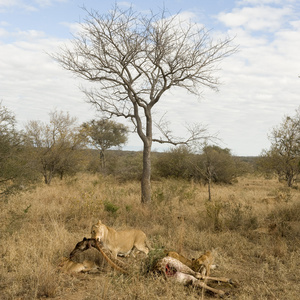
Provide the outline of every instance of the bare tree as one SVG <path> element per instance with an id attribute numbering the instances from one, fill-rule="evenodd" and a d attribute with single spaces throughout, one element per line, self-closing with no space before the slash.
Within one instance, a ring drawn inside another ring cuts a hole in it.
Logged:
<path id="1" fill-rule="evenodd" d="M 50 123 L 46 124 L 39 121 L 29 121 L 25 127 L 25 138 L 26 144 L 32 146 L 34 151 L 32 157 L 33 163 L 35 163 L 42 174 L 44 178 L 44 182 L 50 185 L 52 179 L 55 174 L 58 174 L 62 180 L 63 175 L 73 173 L 80 160 L 78 156 L 78 152 L 73 150 L 81 149 L 84 145 L 84 141 L 76 125 L 76 118 L 71 118 L 68 113 L 59 112 L 55 111 L 50 113 Z"/>
<path id="2" fill-rule="evenodd" d="M 201 88 L 205 86 L 216 90 L 219 83 L 217 78 L 213 75 L 217 63 L 236 50 L 231 45 L 231 39 L 227 38 L 213 43 L 208 31 L 197 25 L 180 19 L 180 15 L 166 17 L 166 12 L 145 14 L 137 13 L 131 9 L 123 10 L 116 6 L 106 15 L 101 15 L 95 11 L 87 12 L 87 19 L 81 23 L 81 31 L 74 37 L 72 45 L 63 47 L 60 53 L 53 56 L 65 69 L 69 70 L 80 77 L 98 85 L 83 89 L 89 103 L 94 105 L 107 116 L 116 116 L 130 119 L 143 143 L 143 171 L 141 184 L 142 192 L 141 200 L 143 204 L 151 201 L 151 185 L 150 181 L 151 167 L 151 152 L 152 142 L 182 144 L 203 137 L 203 132 L 192 131 L 190 136 L 186 140 L 174 141 L 168 131 L 163 131 L 163 136 L 159 138 L 153 138 L 153 121 L 152 109 L 162 98 L 165 92 L 176 87 L 182 88 L 195 95 L 200 95 Z"/>

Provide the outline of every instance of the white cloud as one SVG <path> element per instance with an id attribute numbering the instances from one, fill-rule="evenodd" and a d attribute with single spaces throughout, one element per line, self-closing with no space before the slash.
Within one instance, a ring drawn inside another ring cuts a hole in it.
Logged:
<path id="1" fill-rule="evenodd" d="M 27 11 L 36 11 L 37 9 L 35 6 L 27 3 L 23 0 L 0 0 L 0 12 L 4 12 L 10 9 L 19 9 Z"/>
<path id="2" fill-rule="evenodd" d="M 47 53 L 56 52 L 64 41 L 56 39 L 45 38 L 44 33 L 36 31 L 9 33 L 18 36 L 18 41 L 13 43 L 5 44 L 0 44 L 0 98 L 5 106 L 15 113 L 20 126 L 29 120 L 47 120 L 49 112 L 55 109 L 71 112 L 72 116 L 78 117 L 81 122 L 86 121 L 92 118 L 93 114 L 89 106 L 83 101 L 83 97 L 78 87 L 79 81 L 71 77 L 69 73 L 56 64 L 52 58 Z"/>
<path id="3" fill-rule="evenodd" d="M 246 30 L 255 31 L 263 30 L 272 31 L 272 32 L 278 30 L 284 20 L 284 17 L 289 16 L 292 12 L 289 7 L 281 7 L 279 8 L 267 6 L 259 6 L 255 7 L 251 7 L 235 8 L 232 12 L 228 13 L 223 12 L 218 15 L 218 19 L 222 22 L 228 27 L 242 27 L 246 29 Z"/>
<path id="4" fill-rule="evenodd" d="M 282 3 L 283 0 L 240 0 L 242 1 L 237 1 L 238 6 L 239 5 L 243 5 L 250 4 L 254 5 L 271 4 L 278 4 Z"/>
<path id="5" fill-rule="evenodd" d="M 68 0 L 34 0 L 34 2 L 38 4 L 38 5 L 42 7 L 49 6 L 53 5 L 53 4 L 58 2 L 59 3 L 68 2 Z"/>
<path id="6" fill-rule="evenodd" d="M 24 9 L 28 11 L 34 11 L 38 10 L 38 7 L 52 6 L 55 2 L 56 3 L 68 2 L 68 0 L 35 0 L 31 1 L 25 0 L 0 0 L 0 9 L 16 8 L 17 9 Z"/>
<path id="7" fill-rule="evenodd" d="M 129 8 L 135 6 L 130 2 L 124 1 L 120 1 L 116 3 L 118 4 L 117 5 L 121 7 L 124 7 Z"/>
<path id="8" fill-rule="evenodd" d="M 6 27 L 9 26 L 9 23 L 4 21 L 0 21 L 0 26 Z"/>
<path id="9" fill-rule="evenodd" d="M 7 7 L 16 5 L 20 2 L 17 0 L 0 0 L 0 7 Z"/>
<path id="10" fill-rule="evenodd" d="M 14 33 L 13 32 L 13 36 L 17 39 L 15 40 L 24 41 L 33 41 L 37 39 L 39 39 L 45 37 L 45 33 L 41 31 L 36 30 L 32 30 L 22 31 L 20 30 Z"/>
<path id="11" fill-rule="evenodd" d="M 82 25 L 79 23 L 73 23 L 65 22 L 61 22 L 60 24 L 68 28 L 73 35 L 75 35 L 81 31 L 82 31 Z"/>
<path id="12" fill-rule="evenodd" d="M 184 22 L 195 22 L 199 21 L 199 18 L 197 14 L 193 12 L 189 11 L 183 11 L 178 14 L 178 16 L 179 20 Z"/>
<path id="13" fill-rule="evenodd" d="M 239 45 L 239 51 L 222 62 L 221 80 L 225 83 L 220 89 L 221 103 L 223 115 L 218 123 L 224 141 L 229 143 L 229 147 L 241 154 L 247 151 L 245 145 L 250 149 L 261 145 L 261 150 L 268 147 L 269 143 L 267 136 L 271 129 L 280 123 L 284 115 L 293 115 L 299 104 L 300 85 L 298 76 L 299 72 L 300 24 L 292 6 L 280 7 L 263 6 L 262 4 L 280 3 L 284 1 L 260 1 L 240 1 L 239 3 L 257 5 L 253 7 L 234 8 L 231 13 L 222 13 L 218 15 L 220 21 L 228 27 L 228 34 L 236 37 L 234 42 Z M 209 97 L 215 102 L 220 102 L 217 96 L 210 93 Z M 228 119 L 228 123 L 223 123 Z M 235 137 L 240 137 L 235 141 Z"/>
<path id="14" fill-rule="evenodd" d="M 1 28 L 0 29 L 0 37 L 4 37 L 8 35 L 8 33 L 5 29 Z"/>
<path id="15" fill-rule="evenodd" d="M 252 5 L 256 6 L 263 5 L 280 5 L 282 6 L 295 3 L 299 0 L 239 0 L 238 2 L 237 0 L 237 5 L 241 6 L 246 5 Z"/>

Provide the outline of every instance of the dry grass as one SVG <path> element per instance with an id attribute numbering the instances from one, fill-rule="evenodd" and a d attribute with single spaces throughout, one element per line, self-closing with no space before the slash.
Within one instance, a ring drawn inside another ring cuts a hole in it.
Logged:
<path id="1" fill-rule="evenodd" d="M 90 236 L 91 225 L 100 219 L 108 225 L 116 228 L 131 227 L 138 227 L 146 232 L 153 247 L 179 251 L 189 257 L 197 257 L 206 250 L 214 250 L 219 267 L 212 275 L 231 277 L 240 283 L 238 288 L 224 287 L 229 292 L 225 299 L 299 299 L 300 257 L 300 193 L 297 189 L 289 190 L 275 180 L 267 180 L 263 178 L 240 178 L 238 183 L 230 186 L 213 186 L 212 193 L 213 202 L 207 203 L 207 188 L 196 184 L 172 180 L 153 182 L 153 204 L 144 207 L 140 203 L 140 184 L 135 182 L 127 183 L 120 183 L 111 178 L 83 175 L 63 182 L 53 182 L 52 186 L 40 186 L 36 190 L 18 195 L 9 199 L 7 203 L 0 203 L 0 266 L 0 299 L 37 299 L 46 297 L 60 299 L 202 299 L 212 298 L 210 294 L 177 285 L 171 282 L 165 283 L 161 278 L 150 275 L 146 276 L 138 269 L 131 276 L 118 275 L 109 269 L 105 269 L 99 274 L 89 274 L 69 275 L 58 272 L 57 267 L 61 257 L 68 255 L 78 241 Z M 90 249 L 78 257 L 79 260 L 87 257 L 101 263 L 98 252 Z M 136 264 L 143 264 L 141 256 Z"/>

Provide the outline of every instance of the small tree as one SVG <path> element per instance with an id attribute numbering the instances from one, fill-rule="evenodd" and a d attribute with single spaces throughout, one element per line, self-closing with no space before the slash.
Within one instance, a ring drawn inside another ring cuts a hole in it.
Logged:
<path id="1" fill-rule="evenodd" d="M 84 141 L 81 136 L 77 127 L 75 126 L 76 118 L 72 118 L 67 114 L 56 112 L 50 112 L 50 124 L 46 124 L 39 121 L 29 121 L 26 127 L 26 131 L 25 135 L 27 144 L 33 147 L 34 154 L 33 157 L 33 161 L 42 174 L 46 184 L 50 184 L 52 179 L 55 174 L 59 174 L 60 178 L 62 178 L 64 174 L 72 174 L 79 162 L 78 156 L 79 152 L 74 151 L 79 149 L 84 145 Z"/>
<path id="2" fill-rule="evenodd" d="M 198 178 L 208 185 L 208 199 L 211 200 L 211 187 L 213 183 L 227 184 L 231 184 L 236 181 L 237 177 L 252 171 L 250 164 L 241 160 L 240 158 L 232 156 L 230 149 L 226 148 L 222 148 L 215 145 L 209 145 L 205 142 L 204 146 L 202 145 L 198 154 L 194 156 L 193 169 L 194 169 L 193 174 L 194 178 Z"/>
<path id="3" fill-rule="evenodd" d="M 271 144 L 270 150 L 263 150 L 261 159 L 259 163 L 262 169 L 266 171 L 270 171 L 274 172 L 278 175 L 279 179 L 283 178 L 287 183 L 287 185 L 291 188 L 297 177 L 300 172 L 300 107 L 294 117 L 285 117 L 283 121 L 278 127 L 274 127 L 269 137 Z"/>
<path id="4" fill-rule="evenodd" d="M 117 6 L 106 15 L 101 15 L 94 11 L 88 13 L 88 17 L 81 25 L 81 32 L 74 38 L 72 46 L 66 46 L 55 58 L 64 68 L 89 81 L 93 84 L 97 83 L 98 87 L 83 90 L 89 102 L 109 117 L 114 116 L 127 118 L 131 120 L 139 137 L 143 143 L 143 168 L 141 184 L 142 195 L 141 200 L 143 204 L 151 201 L 151 150 L 153 142 L 177 144 L 183 144 L 202 137 L 203 132 L 192 130 L 187 138 L 178 141 L 171 137 L 170 132 L 160 127 L 163 133 L 162 137 L 154 138 L 153 133 L 153 126 L 154 122 L 152 112 L 153 107 L 158 104 L 166 92 L 175 88 L 182 88 L 195 95 L 200 95 L 204 86 L 217 90 L 218 80 L 213 74 L 216 64 L 236 49 L 228 48 L 231 40 L 227 38 L 213 42 L 206 30 L 196 24 L 192 24 L 181 19 L 179 15 L 167 17 L 165 10 L 158 14 L 144 14 L 135 12 L 131 9 L 124 11 Z"/>
<path id="5" fill-rule="evenodd" d="M 218 152 L 214 149 L 211 147 L 207 146 L 205 147 L 204 147 L 202 156 L 203 170 L 204 179 L 208 186 L 208 200 L 211 201 L 211 186 L 212 180 L 215 176 L 216 179 L 216 170 L 215 172 L 216 165 L 216 161 L 214 160 L 217 155 Z"/>
<path id="6" fill-rule="evenodd" d="M 238 176 L 239 172 L 238 163 L 232 156 L 229 149 L 223 149 L 217 146 L 213 146 L 205 145 L 202 150 L 202 152 L 199 156 L 198 161 L 196 164 L 197 169 L 204 182 L 208 184 L 208 199 L 211 200 L 211 183 L 222 183 L 231 184 L 236 177 Z"/>
<path id="7" fill-rule="evenodd" d="M 100 157 L 101 167 L 103 171 L 106 166 L 106 162 L 105 151 L 113 147 L 119 147 L 127 142 L 128 128 L 122 124 L 115 122 L 111 120 L 103 119 L 101 120 L 92 120 L 89 122 L 82 124 L 83 132 L 88 139 L 89 143 L 91 144 L 100 151 Z"/>

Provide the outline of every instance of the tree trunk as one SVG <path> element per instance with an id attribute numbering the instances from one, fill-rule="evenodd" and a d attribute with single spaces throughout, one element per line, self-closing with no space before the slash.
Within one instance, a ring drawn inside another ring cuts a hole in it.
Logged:
<path id="1" fill-rule="evenodd" d="M 101 171 L 104 171 L 106 167 L 105 155 L 104 150 L 101 149 L 100 152 L 100 159 L 101 167 Z"/>
<path id="2" fill-rule="evenodd" d="M 211 178 L 208 178 L 208 201 L 211 201 Z"/>
<path id="3" fill-rule="evenodd" d="M 144 142 L 143 157 L 143 168 L 141 184 L 141 202 L 146 204 L 151 202 L 151 143 Z"/>
<path id="4" fill-rule="evenodd" d="M 288 187 L 292 187 L 293 185 L 294 180 L 294 176 L 293 172 L 289 171 L 288 171 L 286 175 L 286 178 Z"/>
<path id="5" fill-rule="evenodd" d="M 210 163 L 207 167 L 206 173 L 208 186 L 208 201 L 211 201 L 211 189 L 212 173 L 211 166 Z"/>
<path id="6" fill-rule="evenodd" d="M 44 176 L 44 180 L 45 184 L 49 185 L 51 184 L 52 176 L 52 172 L 48 172 L 48 174 L 46 170 L 43 175 Z"/>

